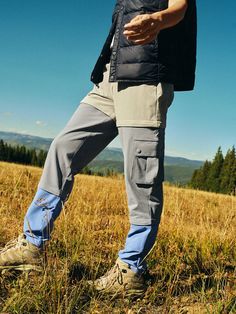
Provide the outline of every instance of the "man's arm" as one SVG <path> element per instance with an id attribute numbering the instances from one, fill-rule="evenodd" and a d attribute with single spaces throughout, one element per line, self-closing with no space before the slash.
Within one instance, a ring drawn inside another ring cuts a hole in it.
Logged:
<path id="1" fill-rule="evenodd" d="M 167 9 L 153 13 L 149 14 L 141 14 L 132 19 L 130 22 L 124 25 L 125 30 L 123 33 L 127 38 L 129 40 L 136 44 L 146 44 L 154 40 L 158 34 L 162 29 L 168 28 L 174 26 L 180 22 L 183 18 L 185 14 L 187 8 L 187 4 L 188 0 L 169 0 L 169 4 Z"/>
<path id="2" fill-rule="evenodd" d="M 157 12 L 152 14 L 154 19 L 158 19 L 156 20 L 159 21 L 161 25 L 161 29 L 169 28 L 170 27 L 174 26 L 180 22 L 184 17 L 187 7 L 187 0 L 169 0 L 169 5 L 167 9 Z"/>

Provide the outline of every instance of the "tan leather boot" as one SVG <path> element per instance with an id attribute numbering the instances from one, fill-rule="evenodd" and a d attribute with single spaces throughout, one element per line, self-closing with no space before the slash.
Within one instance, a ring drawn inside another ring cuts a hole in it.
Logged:
<path id="1" fill-rule="evenodd" d="M 43 269 L 43 257 L 44 255 L 43 250 L 34 245 L 28 241 L 27 241 L 25 236 L 22 232 L 16 239 L 12 240 L 6 244 L 4 248 L 0 250 L 0 271 L 6 270 L 10 270 L 31 271 L 29 270 L 42 271 Z"/>
<path id="2" fill-rule="evenodd" d="M 148 286 L 145 281 L 144 275 L 137 274 L 130 269 L 128 264 L 124 263 L 123 261 L 118 258 L 115 264 L 106 274 L 99 278 L 94 281 L 88 281 L 88 284 L 94 288 L 98 291 L 103 293 L 107 293 L 115 295 L 121 295 L 135 297 L 139 297 L 143 295 L 147 289 Z"/>

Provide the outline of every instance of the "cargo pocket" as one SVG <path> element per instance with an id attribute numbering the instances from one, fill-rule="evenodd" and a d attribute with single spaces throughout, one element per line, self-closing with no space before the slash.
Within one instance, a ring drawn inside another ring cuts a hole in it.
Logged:
<path id="1" fill-rule="evenodd" d="M 159 140 L 146 140 L 134 139 L 134 152 L 133 161 L 131 169 L 131 178 L 135 183 L 140 184 L 153 184 L 159 177 L 161 180 L 160 165 L 160 158 Z"/>

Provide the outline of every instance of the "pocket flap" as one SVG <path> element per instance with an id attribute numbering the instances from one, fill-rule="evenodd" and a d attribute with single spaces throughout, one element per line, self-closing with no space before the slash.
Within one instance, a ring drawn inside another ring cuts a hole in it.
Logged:
<path id="1" fill-rule="evenodd" d="M 147 156 L 154 157 L 158 155 L 158 145 L 159 141 L 157 140 L 144 140 L 134 139 L 134 150 L 135 156 Z"/>

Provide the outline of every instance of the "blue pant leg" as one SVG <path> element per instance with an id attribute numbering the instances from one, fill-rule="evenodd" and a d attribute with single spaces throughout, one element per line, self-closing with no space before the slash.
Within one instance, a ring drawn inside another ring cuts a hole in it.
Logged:
<path id="1" fill-rule="evenodd" d="M 64 203 L 67 201 L 72 190 L 74 181 L 74 176 L 103 150 L 118 134 L 117 128 L 114 120 L 104 113 L 96 108 L 88 104 L 81 103 L 63 130 L 55 138 L 50 146 L 45 163 L 42 175 L 39 182 L 37 191 L 31 204 L 29 207 L 25 216 L 23 229 L 27 239 L 38 246 L 42 246 L 44 242 L 50 239 L 50 232 L 52 231 L 54 222 L 60 213 Z"/>
<path id="2" fill-rule="evenodd" d="M 143 272 L 147 267 L 145 258 L 153 246 L 156 238 L 163 208 L 163 191 L 164 169 L 164 148 L 165 128 L 141 127 L 119 127 L 119 132 L 121 139 L 122 146 L 124 154 L 124 166 L 126 190 L 128 201 L 129 215 L 131 226 L 126 241 L 125 248 L 119 252 L 119 257 L 125 262 L 130 265 L 133 270 L 137 272 Z"/>
<path id="3" fill-rule="evenodd" d="M 142 273 L 147 269 L 147 265 L 145 259 L 145 258 L 151 250 L 155 242 L 157 236 L 158 228 L 158 224 L 148 225 L 133 225 L 132 223 L 129 232 L 126 239 L 125 248 L 118 253 L 120 259 L 131 266 L 131 268 L 134 272 L 138 272 Z"/>
<path id="4" fill-rule="evenodd" d="M 39 247 L 43 247 L 42 246 L 44 242 L 50 239 L 50 234 L 53 230 L 54 222 L 59 215 L 63 206 L 63 200 L 58 196 L 48 192 L 40 188 L 39 187 L 31 204 L 28 209 L 24 219 L 23 231 L 26 236 L 27 240 Z"/>

